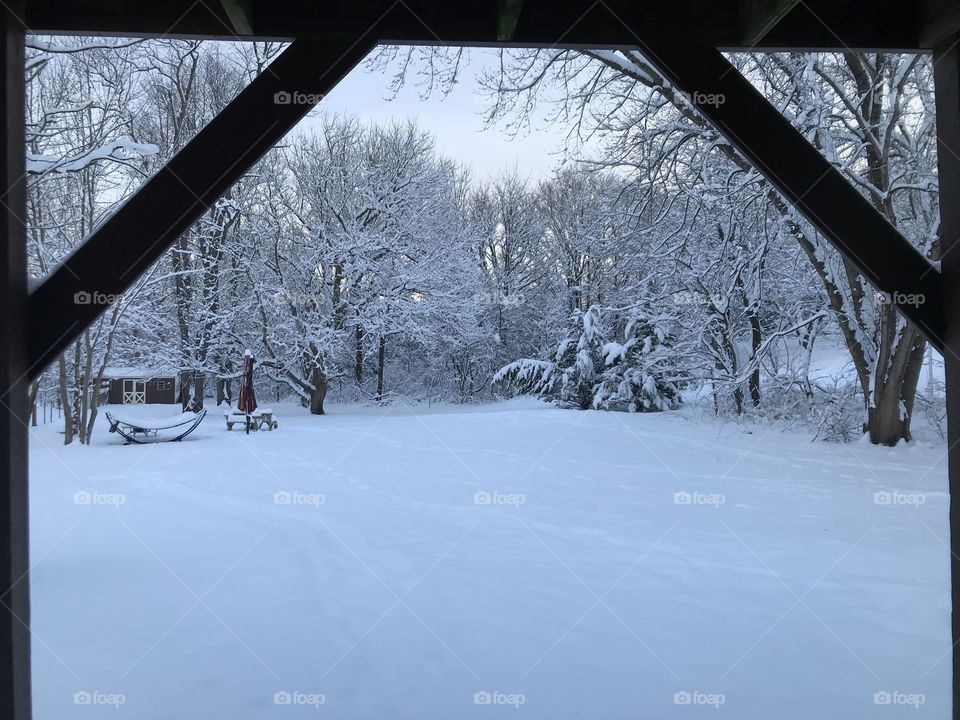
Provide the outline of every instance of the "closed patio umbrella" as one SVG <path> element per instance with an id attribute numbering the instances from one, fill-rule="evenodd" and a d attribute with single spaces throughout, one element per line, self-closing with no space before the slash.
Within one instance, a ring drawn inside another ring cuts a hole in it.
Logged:
<path id="1" fill-rule="evenodd" d="M 238 409 L 247 415 L 246 422 L 246 432 L 249 433 L 251 420 L 249 416 L 256 410 L 257 406 L 253 382 L 253 372 L 254 360 L 252 354 L 248 348 L 244 354 L 242 380 L 238 400 Z"/>

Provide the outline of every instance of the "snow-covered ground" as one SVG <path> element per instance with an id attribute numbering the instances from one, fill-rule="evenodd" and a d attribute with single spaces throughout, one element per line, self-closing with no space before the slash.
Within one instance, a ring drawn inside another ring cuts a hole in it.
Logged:
<path id="1" fill-rule="evenodd" d="M 94 447 L 62 447 L 55 423 L 31 431 L 35 716 L 40 720 L 71 718 L 321 718 L 386 720 L 476 717 L 585 718 L 947 718 L 950 662 L 945 446 L 921 443 L 895 449 L 810 443 L 806 435 L 696 423 L 687 413 L 637 415 L 557 410 L 535 402 L 517 401 L 483 408 L 333 407 L 326 417 L 311 417 L 298 408 L 275 406 L 281 425 L 275 433 L 226 433 L 221 416 L 212 415 L 183 443 L 123 447 L 100 421 Z"/>

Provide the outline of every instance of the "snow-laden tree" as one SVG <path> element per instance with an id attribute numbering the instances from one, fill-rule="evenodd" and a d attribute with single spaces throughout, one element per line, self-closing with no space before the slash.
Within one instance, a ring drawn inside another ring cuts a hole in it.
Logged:
<path id="1" fill-rule="evenodd" d="M 899 231 L 931 260 L 939 260 L 938 230 L 939 222 L 934 99 L 931 58 L 917 55 L 848 52 L 841 54 L 803 55 L 778 55 L 764 65 L 766 74 L 751 73 L 803 133 L 833 163 L 838 166 L 868 200 Z M 892 444 L 910 437 L 910 425 L 926 343 L 916 327 L 902 319 L 892 304 L 868 286 L 852 265 L 815 234 L 803 233 L 797 237 L 821 281 L 853 363 L 866 405 L 865 429 L 875 443 Z"/>
<path id="2" fill-rule="evenodd" d="M 32 38 L 28 41 L 26 122 L 27 134 L 27 224 L 29 273 L 36 278 L 48 274 L 144 177 L 144 160 L 156 154 L 156 146 L 133 140 L 133 115 L 130 108 L 137 98 L 139 76 L 132 59 L 136 45 L 118 41 L 105 42 L 81 38 L 61 39 Z M 104 313 L 57 359 L 55 381 L 47 371 L 31 385 L 31 401 L 35 403 L 42 385 L 47 392 L 55 389 L 63 412 L 65 443 L 89 441 L 97 416 L 104 371 L 116 344 L 120 320 L 138 293 L 148 284 L 149 278 L 140 278 L 122 298 L 106 297 L 99 288 L 87 288 L 74 301 L 104 303 Z"/>
<path id="3" fill-rule="evenodd" d="M 585 409 L 624 410 L 632 412 L 660 411 L 677 407 L 680 402 L 680 389 L 690 376 L 677 364 L 681 355 L 673 345 L 668 328 L 634 308 L 622 317 L 612 315 L 604 317 L 599 307 L 595 305 L 584 311 L 576 309 L 570 317 L 570 329 L 549 359 L 521 359 L 504 366 L 494 375 L 494 383 L 522 394 L 532 394 L 557 402 L 560 406 Z"/>
<path id="4" fill-rule="evenodd" d="M 676 200 L 691 196 L 699 200 L 718 188 L 726 202 L 746 207 L 755 203 L 764 205 L 765 225 L 774 239 L 790 239 L 802 250 L 857 373 L 865 408 L 864 430 L 875 443 L 892 444 L 910 436 L 910 419 L 924 343 L 916 329 L 902 321 L 891 306 L 875 302 L 875 295 L 852 266 L 837 254 L 725 139 L 704 120 L 691 100 L 671 86 L 638 51 L 545 49 L 501 50 L 501 62 L 483 78 L 490 95 L 490 119 L 523 128 L 540 102 L 552 106 L 552 118 L 569 126 L 574 140 L 600 139 L 604 148 L 595 165 L 627 171 L 638 185 L 652 192 L 662 189 Z M 936 259 L 936 185 L 933 179 L 935 146 L 929 57 L 848 52 L 843 54 L 768 54 L 733 57 L 734 61 L 887 218 L 932 259 Z M 415 49 L 385 48 L 379 57 L 380 66 L 401 55 L 427 53 L 426 67 L 444 70 L 430 74 L 429 81 L 455 82 L 464 50 L 447 48 Z M 741 274 L 751 336 L 757 336 L 757 285 Z M 764 256 L 747 246 L 747 256 L 754 263 Z M 799 324 L 804 327 L 816 322 L 816 311 Z M 752 347 L 764 347 L 762 321 L 759 344 L 751 340 Z M 751 356 L 751 368 L 763 359 Z M 756 383 L 751 381 L 750 396 L 755 396 Z"/>
<path id="5" fill-rule="evenodd" d="M 563 320 L 555 311 L 561 308 L 561 286 L 557 275 L 545 260 L 547 252 L 543 219 L 538 207 L 536 193 L 517 171 L 500 174 L 474 191 L 469 199 L 469 228 L 474 237 L 474 245 L 477 262 L 482 272 L 483 286 L 474 298 L 483 310 L 482 324 L 490 331 L 493 344 L 492 355 L 497 367 L 514 358 L 539 351 L 551 333 L 550 323 Z"/>
<path id="6" fill-rule="evenodd" d="M 542 246 L 549 268 L 560 280 L 559 290 L 564 297 L 564 309 L 567 314 L 577 308 L 584 310 L 595 304 L 624 304 L 636 299 L 634 289 L 638 283 L 642 283 L 664 257 L 661 249 L 644 240 L 633 215 L 636 208 L 623 194 L 626 189 L 622 179 L 612 174 L 567 168 L 539 184 L 536 190 L 536 206 L 543 228 Z"/>
<path id="7" fill-rule="evenodd" d="M 156 334 L 157 341 L 151 348 L 155 362 L 177 370 L 180 378 L 180 401 L 184 409 L 198 410 L 203 406 L 207 377 L 216 375 L 218 400 L 225 397 L 225 383 L 239 372 L 237 361 L 244 348 L 237 340 L 237 313 L 243 310 L 237 291 L 240 275 L 236 259 L 243 254 L 236 231 L 243 214 L 235 197 L 246 186 L 243 180 L 219 199 L 195 224 L 182 235 L 163 259 L 169 279 L 166 295 L 150 299 L 166 310 L 173 321 Z M 165 162 L 190 141 L 198 131 L 241 90 L 250 73 L 249 64 L 258 58 L 242 56 L 236 48 L 188 40 L 159 40 L 141 45 L 137 60 L 147 71 L 136 126 L 139 135 L 161 148 L 156 161 Z"/>
<path id="8" fill-rule="evenodd" d="M 384 128 L 368 127 L 351 118 L 326 117 L 317 132 L 299 137 L 271 160 L 265 229 L 248 264 L 266 359 L 260 364 L 303 399 L 315 414 L 323 414 L 323 400 L 330 382 L 352 376 L 355 384 L 364 386 L 369 356 L 373 356 L 377 396 L 385 394 L 385 364 L 394 346 L 433 352 L 450 328 L 475 324 L 472 305 L 462 303 L 464 293 L 475 294 L 479 272 L 470 260 L 468 238 L 457 223 L 457 168 L 436 156 L 432 138 L 409 122 Z"/>

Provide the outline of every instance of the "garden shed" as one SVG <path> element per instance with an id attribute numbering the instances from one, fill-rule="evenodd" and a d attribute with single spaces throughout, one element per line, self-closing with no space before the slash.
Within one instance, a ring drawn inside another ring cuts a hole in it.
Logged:
<path id="1" fill-rule="evenodd" d="M 153 369 L 140 367 L 107 367 L 104 372 L 103 382 L 109 404 L 172 404 L 176 402 L 176 382 L 174 373 L 165 372 Z"/>

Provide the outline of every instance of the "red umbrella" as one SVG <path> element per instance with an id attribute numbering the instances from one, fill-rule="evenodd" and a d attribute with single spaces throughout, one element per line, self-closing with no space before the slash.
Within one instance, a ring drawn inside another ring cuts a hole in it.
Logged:
<path id="1" fill-rule="evenodd" d="M 250 351 L 246 350 L 244 354 L 244 366 L 238 400 L 238 409 L 242 412 L 248 415 L 252 413 L 256 410 L 257 406 L 253 381 L 253 372 L 254 360 Z M 249 432 L 250 420 L 248 416 L 247 421 L 247 432 Z"/>

